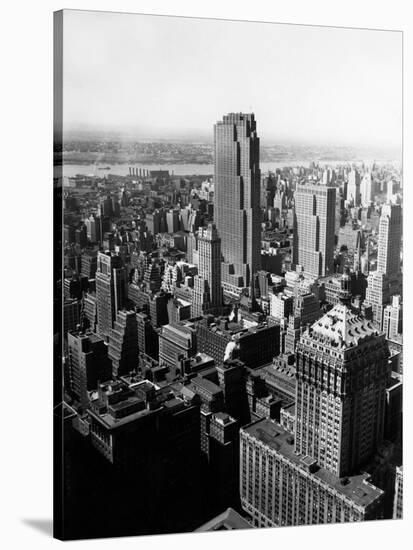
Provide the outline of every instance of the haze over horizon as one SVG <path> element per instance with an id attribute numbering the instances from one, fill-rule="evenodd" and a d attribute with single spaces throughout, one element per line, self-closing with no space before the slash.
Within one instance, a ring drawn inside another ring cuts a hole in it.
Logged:
<path id="1" fill-rule="evenodd" d="M 142 139 L 165 139 L 211 141 L 213 124 L 229 111 L 255 112 L 260 137 L 267 145 L 279 143 L 305 145 L 357 146 L 401 150 L 402 132 L 402 34 L 394 31 L 375 31 L 291 25 L 65 10 L 64 39 L 64 132 L 106 132 Z"/>

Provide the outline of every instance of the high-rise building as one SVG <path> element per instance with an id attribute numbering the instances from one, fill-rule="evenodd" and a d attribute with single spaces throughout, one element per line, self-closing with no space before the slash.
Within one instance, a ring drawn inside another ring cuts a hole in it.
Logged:
<path id="1" fill-rule="evenodd" d="M 137 328 L 138 334 L 138 348 L 140 354 L 148 355 L 154 359 L 158 357 L 159 348 L 159 344 L 158 342 L 159 338 L 158 334 L 153 327 L 150 321 L 149 316 L 144 313 L 136 313 Z"/>
<path id="2" fill-rule="evenodd" d="M 356 521 L 382 517 L 383 491 L 372 485 L 368 474 L 359 474 L 360 470 L 374 454 L 383 439 L 385 411 L 385 393 L 389 375 L 388 348 L 384 335 L 377 332 L 372 323 L 358 315 L 349 307 L 350 293 L 343 282 L 342 301 L 304 332 L 297 346 L 296 365 L 295 432 L 289 432 L 278 423 L 265 419 L 241 429 L 241 450 L 240 486 L 242 506 L 253 517 L 255 526 L 274 526 Z"/>
<path id="3" fill-rule="evenodd" d="M 281 292 L 276 294 L 272 294 L 270 298 L 270 315 L 276 319 L 282 321 L 289 317 L 290 313 L 292 313 L 294 304 L 294 300 L 292 296 L 288 296 Z"/>
<path id="4" fill-rule="evenodd" d="M 109 334 L 108 351 L 108 355 L 112 362 L 112 374 L 114 378 L 121 376 L 135 370 L 138 365 L 138 331 L 136 315 L 134 311 L 122 311 L 117 312 L 116 320 Z"/>
<path id="5" fill-rule="evenodd" d="M 159 361 L 160 365 L 165 365 L 171 368 L 179 367 L 181 360 L 195 355 L 197 350 L 196 343 L 196 334 L 190 327 L 182 325 L 166 325 L 162 327 L 159 338 Z"/>
<path id="6" fill-rule="evenodd" d="M 360 175 L 357 169 L 352 169 L 348 174 L 347 194 L 346 199 L 354 206 L 360 206 Z"/>
<path id="7" fill-rule="evenodd" d="M 197 241 L 198 245 L 198 273 L 194 278 L 194 288 L 192 304 L 192 316 L 198 316 L 207 313 L 218 315 L 222 308 L 221 267 L 221 242 L 215 224 L 209 224 L 207 228 L 199 228 Z"/>
<path id="8" fill-rule="evenodd" d="M 336 188 L 319 185 L 301 185 L 297 187 L 294 197 L 295 203 L 293 252 L 293 264 L 302 266 L 305 273 L 316 277 L 327 275 L 334 272 L 334 246 L 335 224 Z"/>
<path id="9" fill-rule="evenodd" d="M 382 207 L 379 225 L 378 253 L 377 264 L 377 270 L 385 274 L 390 279 L 397 277 L 400 272 L 400 256 L 401 244 L 402 216 L 401 205 L 387 204 Z"/>
<path id="10" fill-rule="evenodd" d="M 108 357 L 108 351 L 104 341 L 95 334 L 91 332 L 81 332 L 76 330 L 68 332 L 68 354 L 66 367 L 67 373 L 66 372 L 67 390 L 71 396 L 80 403 L 80 407 L 84 410 L 89 406 L 88 392 L 97 389 L 99 381 L 103 382 L 111 378 L 111 363 Z"/>
<path id="11" fill-rule="evenodd" d="M 373 200 L 374 196 L 374 184 L 371 172 L 366 172 L 361 181 L 361 187 L 360 185 L 361 193 L 361 204 L 364 208 L 368 208 L 371 204 Z"/>
<path id="12" fill-rule="evenodd" d="M 323 524 L 341 522 L 361 521 L 380 517 L 383 497 L 383 491 L 370 484 L 368 473 L 364 473 L 340 479 L 334 476 L 328 471 L 319 467 L 314 459 L 298 455 L 294 452 L 294 436 L 279 424 L 269 418 L 264 418 L 240 429 L 240 491 L 242 508 L 253 518 L 254 527 L 273 527 L 297 525 Z"/>
<path id="13" fill-rule="evenodd" d="M 380 330 L 382 329 L 384 307 L 388 304 L 390 297 L 389 282 L 386 275 L 380 271 L 373 271 L 368 274 L 367 281 L 365 304 L 372 307 L 373 321 Z"/>
<path id="14" fill-rule="evenodd" d="M 349 475 L 368 460 L 382 441 L 384 426 L 385 391 L 389 373 L 388 358 L 389 354 L 384 335 L 378 333 L 372 323 L 353 312 L 344 302 L 337 305 L 303 334 L 297 346 L 296 428 L 295 437 L 295 452 L 304 456 L 311 456 L 322 467 L 339 477 Z"/>
<path id="15" fill-rule="evenodd" d="M 222 121 L 217 122 L 214 128 L 215 171 L 214 218 L 221 240 L 221 246 L 223 261 L 222 276 L 223 290 L 237 295 L 242 288 L 250 287 L 252 276 L 260 267 L 260 188 L 259 143 L 254 114 L 231 113 L 224 116 Z"/>
<path id="16" fill-rule="evenodd" d="M 392 304 L 387 305 L 384 309 L 383 314 L 383 331 L 385 334 L 387 339 L 391 339 L 398 334 L 402 334 L 402 305 L 401 301 L 400 296 L 397 295 L 392 297 Z"/>
<path id="17" fill-rule="evenodd" d="M 127 295 L 127 280 L 125 268 L 123 267 L 121 257 L 99 252 L 98 254 L 96 279 L 97 317 L 97 328 L 98 334 L 106 340 L 116 318 L 117 312 L 124 306 Z"/>
<path id="18" fill-rule="evenodd" d="M 82 254 L 81 261 L 81 275 L 90 279 L 94 279 L 96 273 L 97 267 L 97 250 L 87 250 Z"/>
<path id="19" fill-rule="evenodd" d="M 178 231 L 179 231 L 179 221 L 180 211 L 176 209 L 172 209 L 167 212 L 166 216 L 167 226 L 167 232 L 170 233 L 174 233 Z"/>

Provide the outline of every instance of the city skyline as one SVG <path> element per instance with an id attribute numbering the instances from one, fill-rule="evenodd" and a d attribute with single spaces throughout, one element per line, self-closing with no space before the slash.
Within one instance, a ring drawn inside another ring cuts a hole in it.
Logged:
<path id="1" fill-rule="evenodd" d="M 55 306 L 62 324 L 56 331 L 58 401 L 54 424 L 63 440 L 64 476 L 59 471 L 55 491 L 56 535 L 62 539 L 327 524 L 403 518 L 403 170 L 397 161 L 376 162 L 363 153 L 356 164 L 346 148 L 333 150 L 334 136 L 361 137 L 373 145 L 402 129 L 395 113 L 402 107 L 386 64 L 396 51 L 371 50 L 378 30 L 368 39 L 342 29 L 326 29 L 309 27 L 261 26 L 257 23 L 164 18 L 161 23 L 145 16 L 93 13 L 96 22 L 87 33 L 88 13 L 82 25 L 75 25 L 79 37 L 64 35 L 79 56 L 87 38 L 91 46 L 76 63 L 63 62 L 70 79 L 62 78 L 70 96 L 73 83 L 80 74 L 85 87 L 77 89 L 87 105 L 94 85 L 98 87 L 89 121 L 110 99 L 109 116 L 124 128 L 142 110 L 141 130 L 148 123 L 154 132 L 189 132 L 209 123 L 208 134 L 214 145 L 124 142 L 101 135 L 90 141 L 55 142 L 55 190 L 62 195 L 62 227 L 55 241 L 63 260 L 55 279 Z M 291 136 L 298 131 L 304 141 L 313 133 L 327 142 L 329 150 L 310 148 L 300 157 L 295 149 L 262 148 L 263 133 L 274 127 L 274 104 L 280 96 L 285 98 L 278 121 L 280 143 L 287 119 Z M 55 17 L 69 30 L 79 12 L 64 11 Z M 372 84 L 383 71 L 389 79 L 374 96 Z M 263 80 L 263 67 L 277 59 L 277 71 Z M 260 108 L 236 104 L 255 93 Z M 317 70 L 329 56 L 333 61 L 325 71 Z M 168 514 L 161 514 L 159 501 L 168 502 Z M 167 67 L 164 57 L 166 43 L 172 59 Z M 145 52 L 145 59 L 135 62 L 136 51 Z M 141 31 L 130 40 L 137 19 Z M 209 35 L 212 23 L 223 32 Z"/>
<path id="2" fill-rule="evenodd" d="M 215 121 L 215 112 L 254 112 L 261 122 L 261 137 L 266 143 L 323 144 L 366 146 L 401 150 L 401 33 L 340 28 L 331 28 L 183 18 L 147 16 L 112 13 L 68 11 L 66 12 L 64 60 L 65 98 L 63 119 L 65 131 L 79 130 L 129 134 L 136 139 L 175 139 L 210 140 L 209 129 Z M 91 20 L 98 15 L 99 25 L 92 25 Z M 238 83 L 241 75 L 246 73 L 242 87 Z M 144 111 L 137 109 L 139 103 L 148 106 Z M 197 59 L 197 64 L 184 62 L 189 59 Z M 204 106 L 201 113 L 197 106 L 200 102 Z M 244 32 L 245 40 L 237 40 Z M 266 52 L 257 56 L 256 51 Z"/>

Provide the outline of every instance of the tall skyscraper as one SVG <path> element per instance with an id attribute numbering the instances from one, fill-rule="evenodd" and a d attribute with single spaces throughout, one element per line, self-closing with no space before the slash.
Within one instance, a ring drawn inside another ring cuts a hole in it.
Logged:
<path id="1" fill-rule="evenodd" d="M 306 274 L 316 277 L 325 276 L 334 272 L 334 244 L 335 222 L 336 188 L 317 185 L 299 185 L 296 190 L 294 198 L 295 202 L 293 251 L 293 264 L 302 266 Z"/>
<path id="2" fill-rule="evenodd" d="M 392 295 L 400 293 L 401 287 L 400 253 L 401 245 L 401 234 L 402 226 L 401 205 L 386 204 L 382 208 L 379 224 L 378 253 L 377 260 L 377 270 L 370 273 L 367 280 L 366 299 L 366 303 L 372 306 L 374 323 L 382 330 L 383 324 L 383 314 L 385 306 L 389 303 Z"/>
<path id="3" fill-rule="evenodd" d="M 365 304 L 369 305 L 372 309 L 373 319 L 377 327 L 381 330 L 382 328 L 384 308 L 390 299 L 390 294 L 388 278 L 382 271 L 373 271 L 368 274 L 367 281 Z"/>
<path id="4" fill-rule="evenodd" d="M 360 206 L 360 175 L 357 169 L 353 169 L 348 173 L 348 177 L 347 192 L 346 199 L 354 206 Z"/>
<path id="5" fill-rule="evenodd" d="M 349 475 L 370 458 L 382 440 L 384 425 L 385 391 L 389 373 L 387 344 L 383 334 L 379 334 L 371 323 L 351 310 L 346 303 L 340 303 L 303 334 L 297 347 L 296 428 L 295 439 L 295 451 L 304 456 L 311 456 L 321 466 L 339 477 Z"/>
<path id="6" fill-rule="evenodd" d="M 97 317 L 97 332 L 102 338 L 107 339 L 110 331 L 113 327 L 117 312 L 124 306 L 127 295 L 127 280 L 125 268 L 123 267 L 121 257 L 99 252 L 98 255 L 96 279 Z"/>
<path id="7" fill-rule="evenodd" d="M 397 335 L 402 333 L 402 304 L 399 296 L 395 295 L 392 299 L 392 304 L 387 305 L 384 309 L 383 316 L 383 331 L 385 334 L 387 339 L 391 339 Z"/>
<path id="8" fill-rule="evenodd" d="M 208 312 L 218 316 L 222 307 L 221 268 L 221 240 L 218 234 L 215 224 L 209 224 L 207 228 L 199 228 L 197 241 L 198 245 L 198 273 L 194 278 L 194 288 L 192 306 L 192 316 L 198 316 Z"/>
<path id="9" fill-rule="evenodd" d="M 223 262 L 222 277 L 223 290 L 236 294 L 242 289 L 250 286 L 253 274 L 260 268 L 260 186 L 259 145 L 254 114 L 230 113 L 214 125 L 215 173 L 214 218 L 220 236 Z"/>
<path id="10" fill-rule="evenodd" d="M 379 225 L 378 257 L 377 264 L 377 270 L 387 275 L 391 279 L 398 276 L 400 271 L 400 256 L 401 242 L 402 218 L 401 205 L 387 204 L 382 207 Z"/>
<path id="11" fill-rule="evenodd" d="M 361 181 L 361 187 L 360 185 L 361 193 L 361 203 L 364 208 L 368 208 L 371 204 L 374 197 L 374 183 L 371 172 L 367 171 L 363 177 Z"/>
<path id="12" fill-rule="evenodd" d="M 382 514 L 383 491 L 372 485 L 367 474 L 359 474 L 360 470 L 372 456 L 382 441 L 384 429 L 386 385 L 389 377 L 388 347 L 383 334 L 379 334 L 371 323 L 354 312 L 349 306 L 351 294 L 343 282 L 341 302 L 304 332 L 297 346 L 295 424 L 293 433 L 267 418 L 241 429 L 241 458 L 240 481 L 242 507 L 252 515 L 256 526 L 274 526 L 356 521 L 379 518 Z"/>
<path id="13" fill-rule="evenodd" d="M 112 362 L 112 373 L 113 377 L 121 376 L 137 369 L 138 365 L 138 357 L 139 353 L 138 344 L 138 329 L 136 315 L 134 311 L 118 311 L 114 327 L 110 332 L 109 336 L 108 355 Z"/>

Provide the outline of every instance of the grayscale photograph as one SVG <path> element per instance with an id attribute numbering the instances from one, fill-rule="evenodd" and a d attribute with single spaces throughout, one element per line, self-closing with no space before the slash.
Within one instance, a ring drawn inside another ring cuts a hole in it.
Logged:
<path id="1" fill-rule="evenodd" d="M 62 540 L 300 526 L 403 518 L 402 402 L 403 380 L 403 299 L 402 32 L 396 31 L 72 10 L 54 12 L 54 440 L 54 536 Z"/>

